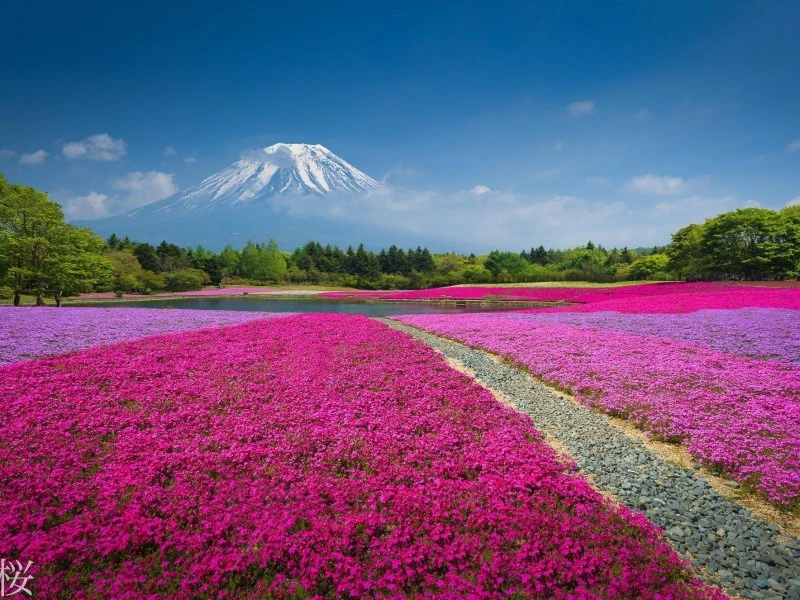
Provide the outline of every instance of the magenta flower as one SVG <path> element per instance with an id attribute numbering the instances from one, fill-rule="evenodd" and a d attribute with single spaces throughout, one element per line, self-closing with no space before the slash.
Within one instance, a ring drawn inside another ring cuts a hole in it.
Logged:
<path id="1" fill-rule="evenodd" d="M 574 473 L 574 466 L 547 446 L 528 418 L 500 405 L 488 392 L 448 366 L 432 349 L 375 321 L 359 316 L 305 315 L 153 337 L 0 368 L 0 392 L 5 399 L 0 440 L 0 556 L 30 560 L 37 566 L 34 592 L 42 597 L 107 598 L 342 598 L 404 597 L 451 598 L 723 598 L 687 575 L 682 562 L 643 516 L 609 503 Z"/>

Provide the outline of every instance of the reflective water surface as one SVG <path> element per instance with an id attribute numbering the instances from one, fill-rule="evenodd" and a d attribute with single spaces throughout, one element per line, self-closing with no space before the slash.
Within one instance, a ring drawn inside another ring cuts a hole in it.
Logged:
<path id="1" fill-rule="evenodd" d="M 352 314 L 361 314 L 373 317 L 378 317 L 405 314 L 427 314 L 481 312 L 495 312 L 501 310 L 520 310 L 520 306 L 513 307 L 481 306 L 462 306 L 410 303 L 390 303 L 374 302 L 366 303 L 346 302 L 312 298 L 280 298 L 273 296 L 232 296 L 230 297 L 189 297 L 177 299 L 161 299 L 112 302 L 101 302 L 81 305 L 100 307 L 171 308 L 209 310 L 227 310 L 277 312 L 322 312 Z"/>

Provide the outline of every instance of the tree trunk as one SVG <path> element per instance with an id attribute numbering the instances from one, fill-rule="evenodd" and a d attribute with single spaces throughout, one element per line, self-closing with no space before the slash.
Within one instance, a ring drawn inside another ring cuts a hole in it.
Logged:
<path id="1" fill-rule="evenodd" d="M 20 305 L 21 298 L 21 294 L 19 292 L 15 291 L 14 293 L 13 304 L 15 307 Z"/>
<path id="2" fill-rule="evenodd" d="M 44 306 L 43 296 L 41 292 L 37 290 L 36 299 L 36 306 Z"/>
<path id="3" fill-rule="evenodd" d="M 56 305 L 56 307 L 61 307 L 62 305 L 62 293 L 63 292 L 59 291 L 54 294 L 54 298 Z"/>

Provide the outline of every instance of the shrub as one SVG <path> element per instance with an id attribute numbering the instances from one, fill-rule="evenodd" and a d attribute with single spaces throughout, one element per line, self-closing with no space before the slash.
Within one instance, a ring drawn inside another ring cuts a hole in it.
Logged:
<path id="1" fill-rule="evenodd" d="M 169 291 L 185 291 L 198 290 L 210 281 L 208 274 L 201 270 L 197 269 L 184 269 L 176 272 L 163 274 Z"/>

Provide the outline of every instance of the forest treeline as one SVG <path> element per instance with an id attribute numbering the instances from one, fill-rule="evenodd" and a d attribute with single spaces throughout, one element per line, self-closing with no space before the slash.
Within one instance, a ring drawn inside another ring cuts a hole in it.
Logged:
<path id="1" fill-rule="evenodd" d="M 518 252 L 495 250 L 488 254 L 433 253 L 424 247 L 404 249 L 394 246 L 374 252 L 361 245 L 344 249 L 311 241 L 291 252 L 280 249 L 275 241 L 249 242 L 242 248 L 226 247 L 218 252 L 200 246 L 183 247 L 164 241 L 156 245 L 113 235 L 104 241 L 88 229 L 67 225 L 59 205 L 34 188 L 9 183 L 0 174 L 0 295 L 18 302 L 23 294 L 35 295 L 38 303 L 51 296 L 59 305 L 63 296 L 90 291 L 113 291 L 119 294 L 193 290 L 209 285 L 276 284 L 309 284 L 375 289 L 413 289 L 468 283 L 478 284 L 550 281 L 582 281 L 605 282 L 635 280 L 709 279 L 783 279 L 800 277 L 800 206 L 790 206 L 779 211 L 757 208 L 738 209 L 676 231 L 669 246 L 645 249 L 607 248 L 591 242 L 568 250 L 547 249 L 540 245 Z"/>

